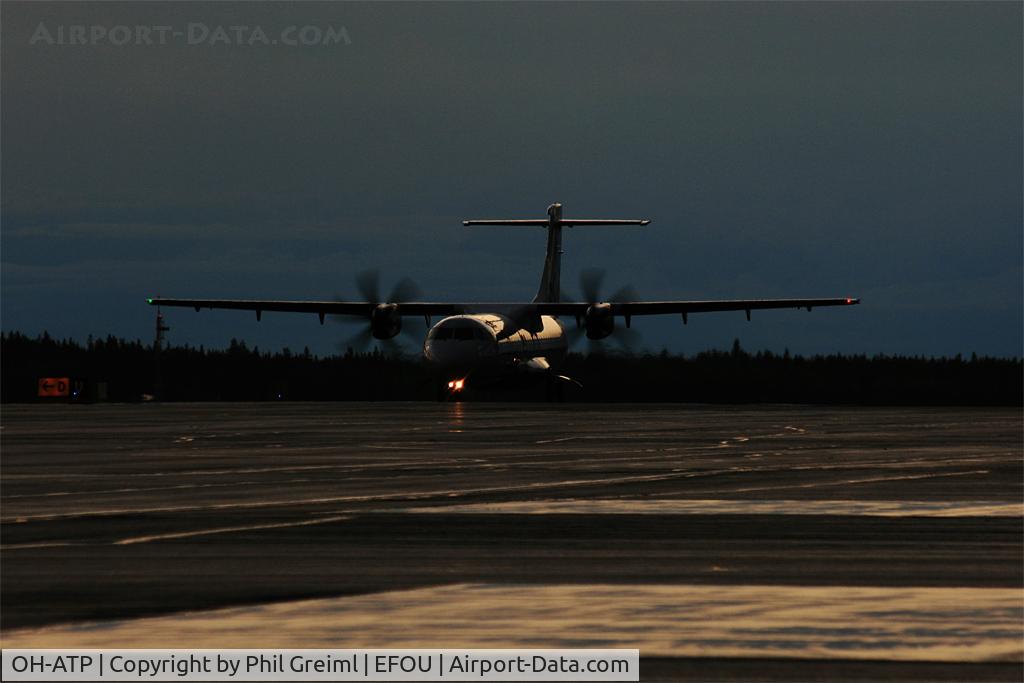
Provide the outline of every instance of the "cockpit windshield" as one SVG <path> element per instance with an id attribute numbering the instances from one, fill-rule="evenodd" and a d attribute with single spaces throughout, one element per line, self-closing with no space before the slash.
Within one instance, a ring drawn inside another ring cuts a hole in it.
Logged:
<path id="1" fill-rule="evenodd" d="M 430 334 L 430 339 L 441 341 L 462 341 L 481 340 L 486 341 L 491 339 L 491 336 L 483 329 L 475 325 L 469 325 L 467 326 L 444 326 L 434 329 Z"/>

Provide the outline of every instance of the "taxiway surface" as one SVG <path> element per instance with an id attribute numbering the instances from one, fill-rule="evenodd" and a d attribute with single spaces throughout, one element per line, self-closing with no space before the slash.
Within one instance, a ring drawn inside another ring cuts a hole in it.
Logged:
<path id="1" fill-rule="evenodd" d="M 5 647 L 78 646 L 173 646 L 386 647 L 641 647 L 643 679 L 687 677 L 698 679 L 856 680 L 883 677 L 929 680 L 1020 680 L 1024 631 L 1021 410 L 1017 409 L 882 409 L 769 406 L 728 408 L 672 405 L 290 404 L 4 406 L 2 438 L 2 623 Z"/>

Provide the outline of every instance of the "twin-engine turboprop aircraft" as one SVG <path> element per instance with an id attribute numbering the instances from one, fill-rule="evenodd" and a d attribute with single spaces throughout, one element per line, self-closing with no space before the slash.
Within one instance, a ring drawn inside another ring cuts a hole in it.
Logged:
<path id="1" fill-rule="evenodd" d="M 588 226 L 645 226 L 651 221 L 635 219 L 586 219 L 562 218 L 562 204 L 550 205 L 547 218 L 531 219 L 465 220 L 465 226 L 534 226 L 547 228 L 547 249 L 539 290 L 531 303 L 503 303 L 420 302 L 401 300 L 398 287 L 389 302 L 379 302 L 376 295 L 367 294 L 367 301 L 289 301 L 149 298 L 150 305 L 218 309 L 253 310 L 259 322 L 264 311 L 316 313 L 322 325 L 326 315 L 357 316 L 369 321 L 368 333 L 378 340 L 388 340 L 401 333 L 403 316 L 423 317 L 429 330 L 423 347 L 424 357 L 437 366 L 442 376 L 442 386 L 452 393 L 461 392 L 469 382 L 516 372 L 536 373 L 567 381 L 572 379 L 554 373 L 568 349 L 567 331 L 585 331 L 587 339 L 598 340 L 614 334 L 618 318 L 629 329 L 633 316 L 680 314 L 685 325 L 691 313 L 722 311 L 745 311 L 748 321 L 754 309 L 805 308 L 859 304 L 859 298 L 717 300 L 707 301 L 631 301 L 628 296 L 613 296 L 609 301 L 601 301 L 592 286 L 585 302 L 562 301 L 560 283 L 562 228 Z M 433 316 L 445 316 L 431 328 L 430 324 Z M 567 328 L 563 320 L 574 320 L 575 328 Z"/>

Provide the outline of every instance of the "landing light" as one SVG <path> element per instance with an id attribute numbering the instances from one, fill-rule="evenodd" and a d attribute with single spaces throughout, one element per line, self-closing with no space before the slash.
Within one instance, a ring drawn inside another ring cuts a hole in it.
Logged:
<path id="1" fill-rule="evenodd" d="M 448 388 L 454 392 L 458 392 L 463 389 L 465 380 L 463 379 L 456 379 L 448 382 Z"/>

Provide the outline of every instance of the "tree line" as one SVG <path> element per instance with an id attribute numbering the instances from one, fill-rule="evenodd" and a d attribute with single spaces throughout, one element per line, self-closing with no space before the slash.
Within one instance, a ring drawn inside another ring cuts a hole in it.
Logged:
<path id="1" fill-rule="evenodd" d="M 77 400 L 137 401 L 155 397 L 168 401 L 357 400 L 435 400 L 442 377 L 421 359 L 379 351 L 320 356 L 306 350 L 266 352 L 234 339 L 225 350 L 173 344 L 156 355 L 153 345 L 109 336 L 84 342 L 11 332 L 0 335 L 0 399 L 4 402 L 36 401 L 39 378 L 68 376 L 82 391 Z M 737 339 L 729 351 L 708 351 L 689 356 L 676 354 L 570 353 L 559 372 L 582 384 L 558 383 L 559 395 L 566 400 L 602 402 L 794 403 L 870 405 L 1023 405 L 1022 360 L 971 356 L 947 358 L 843 354 L 804 356 L 767 351 L 747 352 Z M 536 383 L 471 393 L 468 398 L 503 400 L 540 400 L 551 395 L 551 387 Z"/>

